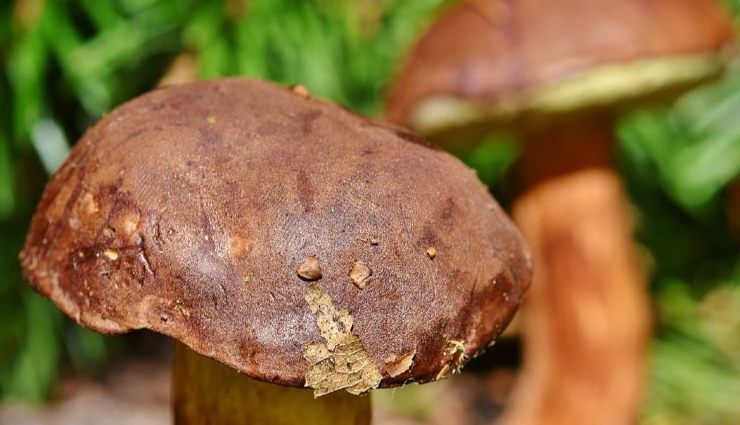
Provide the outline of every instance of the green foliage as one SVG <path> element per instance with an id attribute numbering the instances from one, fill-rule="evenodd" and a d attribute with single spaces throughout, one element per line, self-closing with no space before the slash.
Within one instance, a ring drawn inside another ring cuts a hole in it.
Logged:
<path id="1" fill-rule="evenodd" d="M 494 134 L 479 143 L 470 153 L 464 154 L 463 159 L 468 165 L 476 170 L 480 179 L 485 183 L 492 187 L 503 180 L 512 165 L 518 157 L 520 152 L 520 144 L 518 139 L 514 136 L 506 134 Z"/>
<path id="2" fill-rule="evenodd" d="M 668 195 L 690 214 L 698 218 L 709 218 L 717 207 L 718 196 L 723 188 L 740 173 L 740 123 L 735 116 L 740 108 L 740 74 L 731 74 L 725 81 L 692 92 L 678 101 L 673 109 L 657 111 L 641 111 L 628 118 L 622 127 L 623 146 L 631 158 L 640 162 L 638 170 L 644 173 L 652 173 L 659 178 Z"/>
<path id="3" fill-rule="evenodd" d="M 622 120 L 619 130 L 623 163 L 623 172 L 634 201 L 639 208 L 638 233 L 654 257 L 656 281 L 666 278 L 678 278 L 690 281 L 707 281 L 726 274 L 737 257 L 738 244 L 730 235 L 724 195 L 723 191 L 729 183 L 740 175 L 740 127 L 734 116 L 740 105 L 740 74 L 732 74 L 724 80 L 698 89 L 678 100 L 673 108 L 638 111 Z"/>
<path id="4" fill-rule="evenodd" d="M 740 406 L 737 402 L 737 395 L 740 391 L 740 302 L 740 266 L 733 277 L 734 282 L 720 282 L 708 296 L 701 298 L 693 296 L 684 281 L 665 281 L 656 297 L 659 307 L 658 318 L 665 325 L 653 345 L 649 375 L 652 386 L 649 401 L 644 412 L 645 422 L 657 424 L 735 424 L 740 416 Z"/>
<path id="5" fill-rule="evenodd" d="M 740 109 L 740 74 L 731 72 L 723 81 L 697 89 L 680 99 L 673 108 L 636 112 L 621 121 L 620 132 L 623 172 L 634 202 L 638 208 L 638 235 L 653 259 L 653 288 L 658 320 L 657 334 L 653 342 L 649 370 L 649 397 L 643 413 L 644 422 L 651 424 L 735 424 L 740 416 L 740 407 L 735 401 L 740 393 L 740 273 L 739 243 L 729 230 L 726 186 L 740 177 L 740 124 L 735 116 Z"/>

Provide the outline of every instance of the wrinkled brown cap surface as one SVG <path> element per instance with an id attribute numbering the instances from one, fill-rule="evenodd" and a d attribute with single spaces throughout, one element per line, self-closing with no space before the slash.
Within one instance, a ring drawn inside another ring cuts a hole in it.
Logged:
<path id="1" fill-rule="evenodd" d="M 715 0 L 557 0 L 463 0 L 435 22 L 412 50 L 407 63 L 389 96 L 388 117 L 392 122 L 408 122 L 415 105 L 430 96 L 449 95 L 465 99 L 484 101 L 547 85 L 595 67 L 640 59 L 714 52 L 727 45 L 734 35 L 728 15 L 722 11 Z"/>
<path id="2" fill-rule="evenodd" d="M 172 336 L 198 351 L 260 380 L 302 386 L 308 369 L 304 355 L 309 345 L 326 342 L 317 325 L 317 317 L 328 313 L 314 305 L 329 296 L 336 310 L 346 310 L 352 319 L 351 333 L 358 337 L 387 386 L 413 380 L 431 380 L 483 349 L 506 326 L 530 281 L 530 259 L 517 231 L 470 169 L 407 131 L 363 118 L 335 106 L 268 83 L 241 79 L 225 79 L 164 88 L 140 97 L 114 110 L 85 134 L 46 188 L 21 256 L 23 268 L 34 287 L 80 323 L 97 331 L 115 333 L 144 327 Z M 320 262 L 321 278 L 306 282 L 296 272 L 313 255 Z M 363 268 L 361 289 L 356 283 L 358 261 Z M 426 252 L 431 246 L 437 251 L 433 259 Z"/>

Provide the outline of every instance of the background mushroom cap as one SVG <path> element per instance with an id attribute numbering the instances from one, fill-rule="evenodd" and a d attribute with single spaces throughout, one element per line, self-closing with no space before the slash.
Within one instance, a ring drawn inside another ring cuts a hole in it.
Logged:
<path id="1" fill-rule="evenodd" d="M 733 39 L 731 20 L 714 0 L 560 0 L 555 8 L 549 0 L 464 0 L 449 10 L 434 23 L 413 49 L 389 96 L 387 116 L 391 121 L 410 125 L 426 134 L 432 134 L 450 127 L 487 119 L 509 118 L 523 112 L 559 112 L 629 100 L 678 86 L 687 86 L 717 74 L 725 62 L 717 53 Z"/>
<path id="2" fill-rule="evenodd" d="M 172 336 L 202 354 L 218 360 L 262 381 L 302 386 L 309 366 L 303 355 L 309 345 L 324 342 L 309 300 L 328 295 L 337 311 L 345 310 L 352 319 L 351 332 L 358 337 L 382 377 L 381 386 L 440 377 L 483 349 L 507 325 L 530 282 L 530 260 L 519 233 L 469 168 L 405 130 L 358 116 L 331 104 L 264 82 L 241 79 L 224 79 L 163 88 L 140 97 L 114 110 L 86 133 L 48 185 L 33 220 L 21 259 L 28 281 L 78 322 L 97 331 L 113 334 L 143 327 Z M 309 283 L 297 275 L 298 268 L 312 255 L 320 261 L 321 279 Z"/>

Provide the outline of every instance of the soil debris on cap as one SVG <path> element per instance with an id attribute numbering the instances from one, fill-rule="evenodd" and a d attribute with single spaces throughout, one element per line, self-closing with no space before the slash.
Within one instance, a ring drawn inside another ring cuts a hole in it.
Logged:
<path id="1" fill-rule="evenodd" d="M 437 381 L 442 379 L 446 377 L 448 374 L 450 370 L 450 366 L 449 364 L 445 364 L 440 370 L 436 376 L 435 379 Z"/>
<path id="2" fill-rule="evenodd" d="M 214 116 L 208 116 L 206 119 L 209 124 L 215 124 L 216 122 L 216 117 Z"/>
<path id="3" fill-rule="evenodd" d="M 426 250 L 426 254 L 427 254 L 429 258 L 433 260 L 437 256 L 437 252 L 436 248 L 432 247 L 430 247 Z"/>
<path id="4" fill-rule="evenodd" d="M 104 256 L 108 259 L 112 261 L 116 261 L 119 257 L 119 255 L 118 251 L 111 249 L 106 249 L 103 253 Z"/>
<path id="5" fill-rule="evenodd" d="M 465 350 L 465 341 L 461 340 L 449 340 L 448 342 L 448 346 L 446 350 L 451 356 L 453 356 L 462 353 L 464 354 Z"/>
<path id="6" fill-rule="evenodd" d="M 298 275 L 301 279 L 309 281 L 314 281 L 318 280 L 322 278 L 322 274 L 319 261 L 316 256 L 310 256 L 298 267 L 297 272 Z"/>
<path id="7" fill-rule="evenodd" d="M 309 363 L 305 378 L 305 386 L 313 388 L 315 397 L 319 397 L 335 391 L 343 389 L 352 394 L 359 395 L 377 387 L 383 377 L 365 349 L 360 338 L 352 333 L 353 319 L 346 310 L 337 310 L 334 306 L 330 296 L 322 292 L 317 284 L 311 284 L 305 299 L 312 313 L 316 318 L 316 323 L 320 333 L 325 342 L 313 342 L 306 347 L 303 356 Z"/>
<path id="8" fill-rule="evenodd" d="M 360 289 L 364 289 L 364 288 L 368 282 L 369 277 L 373 274 L 370 268 L 361 261 L 357 261 L 352 267 L 349 272 L 349 276 L 351 277 L 353 283 Z"/>
<path id="9" fill-rule="evenodd" d="M 291 91 L 303 97 L 310 97 L 310 92 L 305 86 L 298 84 L 295 85 L 291 86 Z"/>
<path id="10" fill-rule="evenodd" d="M 468 360 L 468 356 L 465 352 L 465 341 L 461 340 L 450 340 L 447 347 L 446 352 L 451 361 L 456 364 L 455 365 L 452 373 L 459 373 L 464 365 Z"/>
<path id="11" fill-rule="evenodd" d="M 372 246 L 377 246 L 379 245 L 379 241 L 376 237 L 370 236 L 372 237 L 359 237 L 358 240 L 363 242 L 368 243 Z"/>
<path id="12" fill-rule="evenodd" d="M 400 375 L 409 370 L 413 363 L 416 352 L 416 350 L 412 350 L 411 352 L 406 353 L 399 356 L 394 355 L 390 356 L 385 360 L 386 366 L 385 370 L 388 375 L 392 377 L 396 377 Z"/>

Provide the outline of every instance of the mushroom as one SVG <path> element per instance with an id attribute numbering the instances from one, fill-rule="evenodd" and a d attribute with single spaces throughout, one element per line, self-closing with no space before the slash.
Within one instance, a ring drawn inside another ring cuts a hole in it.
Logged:
<path id="1" fill-rule="evenodd" d="M 524 315 L 524 374 L 507 416 L 510 424 L 633 423 L 639 404 L 646 344 L 650 327 L 645 280 L 631 238 L 631 227 L 625 195 L 613 166 L 611 125 L 614 112 L 637 102 L 655 101 L 720 74 L 725 61 L 722 54 L 733 38 L 729 17 L 711 0 L 561 0 L 555 5 L 549 0 L 468 0 L 446 11 L 417 43 L 389 95 L 387 116 L 391 121 L 410 126 L 455 151 L 464 151 L 492 129 L 509 126 L 524 138 L 523 155 L 515 169 L 516 195 L 512 214 L 531 247 L 535 264 L 535 284 Z"/>
<path id="2" fill-rule="evenodd" d="M 369 423 L 369 397 L 357 397 L 375 388 L 441 379 L 491 344 L 510 320 L 530 282 L 530 258 L 519 233 L 474 174 L 457 160 L 405 129 L 358 116 L 331 104 L 266 82 L 231 78 L 171 86 L 148 93 L 115 109 L 85 134 L 46 187 L 20 258 L 25 274 L 34 288 L 80 324 L 99 332 L 115 334 L 144 327 L 177 339 L 173 385 L 175 421 L 179 424 L 302 423 Z M 427 253 L 429 245 L 440 250 L 432 262 Z"/>

